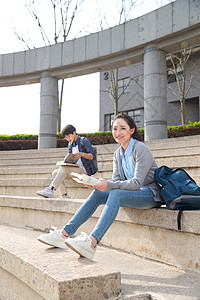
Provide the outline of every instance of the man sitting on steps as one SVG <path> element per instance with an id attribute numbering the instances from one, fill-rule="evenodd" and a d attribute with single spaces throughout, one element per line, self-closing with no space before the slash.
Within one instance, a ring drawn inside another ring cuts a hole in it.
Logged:
<path id="1" fill-rule="evenodd" d="M 76 134 L 76 129 L 73 125 L 68 125 L 63 128 L 61 132 L 63 137 L 69 142 L 68 152 L 73 154 L 73 160 L 77 160 L 75 167 L 71 164 L 67 165 L 61 165 L 58 169 L 53 171 L 52 175 L 53 179 L 49 187 L 45 187 L 42 191 L 38 191 L 37 194 L 44 197 L 49 198 L 54 197 L 54 192 L 57 188 L 62 198 L 70 198 L 70 197 L 65 188 L 64 181 L 65 179 L 69 178 L 71 172 L 77 172 L 83 174 L 91 175 L 95 174 L 98 170 L 94 163 L 95 155 L 90 142 L 87 138 L 83 138 L 83 146 L 81 142 L 81 137 Z M 84 149 L 83 147 L 84 144 Z"/>

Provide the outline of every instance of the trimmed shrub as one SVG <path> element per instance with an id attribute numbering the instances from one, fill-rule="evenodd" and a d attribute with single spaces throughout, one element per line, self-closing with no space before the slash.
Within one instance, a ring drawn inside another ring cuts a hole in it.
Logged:
<path id="1" fill-rule="evenodd" d="M 13 140 L 38 140 L 38 135 L 34 134 L 17 134 L 15 135 L 0 135 L 0 139 L 1 141 L 6 140 L 10 140 L 8 141 Z"/>
<path id="2" fill-rule="evenodd" d="M 15 150 L 22 150 L 33 149 L 37 149 L 38 147 L 38 141 L 36 140 L 8 140 L 3 141 L 0 141 L 0 151 Z"/>
<path id="3" fill-rule="evenodd" d="M 37 149 L 38 145 L 38 135 L 16 134 L 18 135 L 0 135 L 0 151 L 7 150 L 18 150 L 33 149 Z M 188 125 L 168 126 L 168 138 L 180 137 L 185 136 L 196 135 L 200 135 L 200 121 L 192 123 L 190 121 Z M 114 139 L 113 139 L 111 131 L 100 131 L 102 132 L 88 133 L 78 133 L 78 135 L 88 138 L 93 145 L 99 145 L 115 143 Z M 67 141 L 63 139 L 61 133 L 57 133 L 57 148 L 67 147 L 68 143 Z M 138 132 L 144 140 L 144 129 L 138 129 Z"/>
<path id="4" fill-rule="evenodd" d="M 194 127 L 190 128 L 184 128 L 178 129 L 168 130 L 168 138 L 181 137 L 186 136 L 199 135 L 200 133 L 200 127 Z"/>

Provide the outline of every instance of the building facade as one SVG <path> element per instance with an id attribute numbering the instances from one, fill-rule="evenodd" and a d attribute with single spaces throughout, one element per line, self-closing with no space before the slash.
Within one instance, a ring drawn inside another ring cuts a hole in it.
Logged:
<path id="1" fill-rule="evenodd" d="M 120 93 L 130 80 L 130 82 L 124 93 L 120 97 L 118 105 L 118 111 L 127 113 L 132 117 L 133 117 L 138 128 L 144 128 L 144 88 L 143 63 L 139 63 L 122 68 L 119 68 L 118 83 L 118 93 Z M 186 117 L 186 123 L 199 121 L 200 119 L 199 103 L 200 99 L 200 50 L 190 56 L 186 66 L 186 80 L 185 91 L 191 85 L 187 94 L 185 103 Z M 111 130 L 111 123 L 114 116 L 114 104 L 109 95 L 108 91 L 111 87 L 110 76 L 110 71 L 100 73 L 100 119 L 99 130 L 102 131 Z M 179 94 L 178 86 L 176 78 L 167 68 L 171 65 L 170 61 L 166 56 L 166 79 L 168 83 L 167 100 L 167 126 L 181 125 L 181 118 Z M 179 69 L 179 75 L 180 83 L 183 83 L 182 73 Z M 191 83 L 190 81 L 191 75 L 193 78 Z"/>

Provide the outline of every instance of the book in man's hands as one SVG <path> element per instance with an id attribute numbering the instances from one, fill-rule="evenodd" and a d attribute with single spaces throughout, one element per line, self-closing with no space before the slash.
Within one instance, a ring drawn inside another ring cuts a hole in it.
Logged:
<path id="1" fill-rule="evenodd" d="M 80 174 L 72 172 L 72 173 L 69 175 L 74 176 L 78 178 L 71 177 L 74 178 L 72 179 L 79 183 L 83 183 L 82 184 L 94 186 L 100 184 L 101 182 L 100 180 L 93 177 L 89 176 L 85 174 Z"/>
<path id="2" fill-rule="evenodd" d="M 68 153 L 64 159 L 63 161 L 60 161 L 55 164 L 59 166 L 64 165 L 70 165 L 72 164 L 74 166 L 79 166 L 75 163 L 77 163 L 78 159 L 75 159 L 73 154 L 72 153 Z"/>

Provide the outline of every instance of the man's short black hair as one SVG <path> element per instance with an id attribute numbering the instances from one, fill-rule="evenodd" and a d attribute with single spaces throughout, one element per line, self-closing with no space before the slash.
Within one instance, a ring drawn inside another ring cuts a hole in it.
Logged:
<path id="1" fill-rule="evenodd" d="M 75 131 L 76 133 L 76 128 L 72 125 L 69 124 L 67 125 L 62 129 L 61 133 L 64 138 L 66 135 L 73 134 Z"/>

